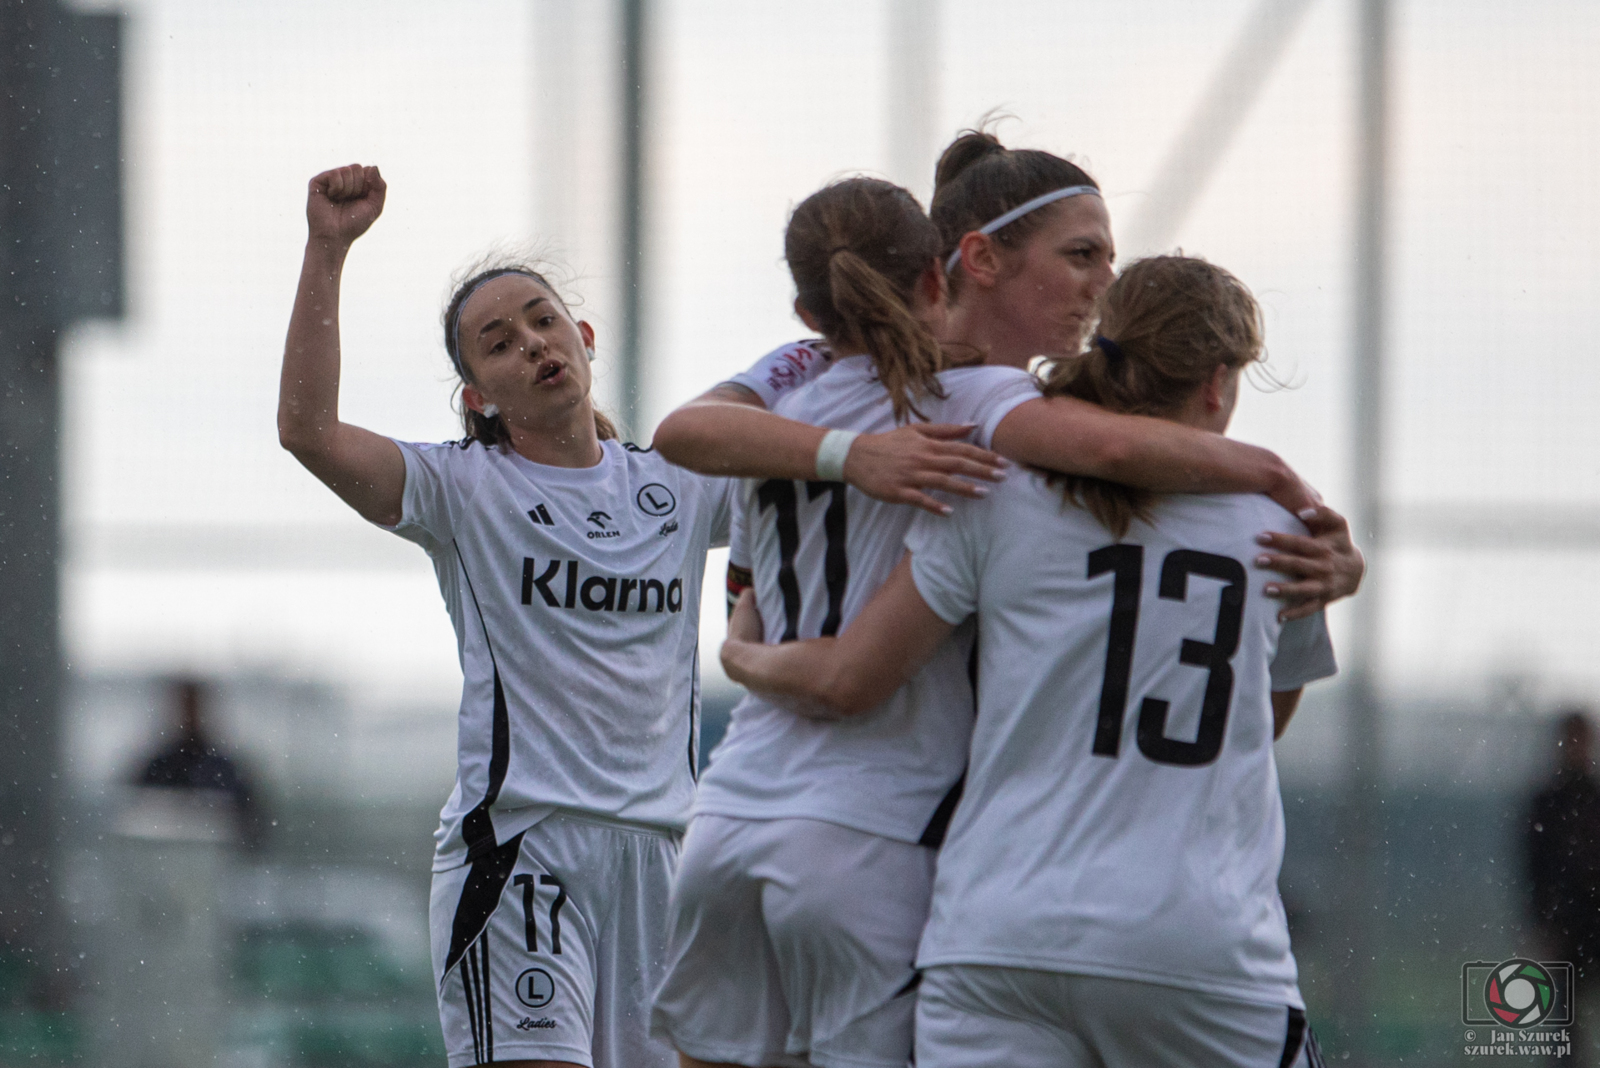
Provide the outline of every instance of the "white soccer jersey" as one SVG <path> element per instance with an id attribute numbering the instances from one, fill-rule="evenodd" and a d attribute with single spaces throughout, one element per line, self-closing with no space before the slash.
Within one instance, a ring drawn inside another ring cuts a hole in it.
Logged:
<path id="1" fill-rule="evenodd" d="M 963 769 L 973 704 L 965 645 L 951 640 L 910 682 L 879 708 L 846 722 L 819 722 L 802 718 L 757 695 L 747 696 L 733 712 L 727 733 L 713 754 L 697 795 L 695 811 L 755 819 L 793 817 L 823 820 L 901 841 L 919 842 Z M 836 633 L 858 613 L 903 555 L 902 540 L 917 510 L 879 502 L 842 483 L 747 480 L 736 502 L 741 543 L 732 548 L 733 561 L 750 567 L 768 643 Z M 779 400 L 775 412 L 810 424 L 878 433 L 895 428 L 890 399 L 865 355 L 836 359 L 830 372 Z M 947 395 L 918 405 L 931 422 L 976 424 L 975 442 L 987 447 L 997 423 L 1016 406 L 1039 395 L 1033 377 L 1008 366 L 946 370 L 939 376 Z"/>
<path id="2" fill-rule="evenodd" d="M 539 465 L 512 451 L 473 444 L 400 444 L 406 465 L 402 520 L 393 530 L 429 551 L 456 633 L 464 681 L 458 733 L 458 777 L 437 832 L 436 870 L 446 869 L 513 837 L 558 807 L 680 830 L 685 825 L 696 769 L 699 700 L 698 625 L 706 548 L 726 541 L 732 484 L 678 469 L 653 452 L 607 440 L 600 464 L 583 470 Z"/>
<path id="3" fill-rule="evenodd" d="M 780 397 L 806 384 L 831 367 L 832 355 L 826 342 L 821 339 L 804 339 L 780 346 L 760 358 L 748 369 L 733 376 L 728 382 L 740 385 L 754 392 L 768 409 L 772 409 Z"/>
<path id="4" fill-rule="evenodd" d="M 1035 473 L 1015 475 L 984 501 L 964 503 L 947 521 L 916 522 L 907 538 L 917 589 L 940 618 L 956 623 L 977 612 L 979 631 L 978 710 L 965 789 L 941 853 L 931 913 L 918 964 L 987 964 L 1155 982 L 1250 1000 L 1303 1007 L 1277 883 L 1285 840 L 1274 756 L 1270 691 L 1292 689 L 1336 671 L 1322 615 L 1282 626 L 1262 588 L 1273 576 L 1252 566 L 1258 532 L 1269 529 L 1304 534 L 1304 526 L 1264 496 L 1167 496 L 1153 508 L 1154 524 L 1136 523 L 1120 542 Z"/>

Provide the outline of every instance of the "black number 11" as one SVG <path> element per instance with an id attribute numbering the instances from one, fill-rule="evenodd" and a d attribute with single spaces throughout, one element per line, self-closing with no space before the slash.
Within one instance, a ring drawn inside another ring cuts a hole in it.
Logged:
<path id="1" fill-rule="evenodd" d="M 1162 562 L 1159 591 L 1160 598 L 1186 601 L 1189 575 L 1197 574 L 1223 581 L 1214 636 L 1210 643 L 1185 638 L 1178 654 L 1182 664 L 1206 668 L 1208 673 L 1196 738 L 1192 743 L 1165 736 L 1170 704 L 1164 700 L 1148 696 L 1142 700 L 1135 738 L 1141 752 L 1152 761 L 1177 766 L 1202 766 L 1216 759 L 1222 747 L 1231 701 L 1234 678 L 1230 662 L 1239 647 L 1247 583 L 1243 565 L 1230 557 L 1181 548 L 1168 554 Z M 1143 576 L 1143 546 L 1119 543 L 1095 550 L 1088 555 L 1087 578 L 1113 572 L 1113 598 L 1104 671 L 1092 754 L 1114 758 L 1118 757 L 1129 688 Z"/>
<path id="2" fill-rule="evenodd" d="M 781 642 L 797 640 L 801 601 L 794 565 L 799 545 L 798 502 L 795 481 L 773 479 L 762 483 L 757 492 L 759 510 L 773 508 L 776 514 L 780 561 L 778 583 L 784 604 L 785 627 Z M 829 607 L 820 631 L 820 637 L 836 636 L 842 618 L 842 605 L 848 578 L 848 562 L 846 552 L 847 524 L 847 485 L 842 482 L 808 481 L 806 485 L 808 504 L 827 494 L 829 499 L 824 517 L 825 552 L 824 573 Z"/>

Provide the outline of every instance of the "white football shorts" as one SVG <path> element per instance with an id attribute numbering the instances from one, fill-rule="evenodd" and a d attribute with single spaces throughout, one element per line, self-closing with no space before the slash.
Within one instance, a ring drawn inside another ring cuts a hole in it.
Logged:
<path id="1" fill-rule="evenodd" d="M 1152 1064 L 1179 1068 L 1322 1068 L 1322 1058 L 1302 1010 L 1290 1006 L 1248 1002 L 1198 991 L 1136 981 L 1016 968 L 973 965 L 937 965 L 925 969 L 918 996 L 915 1061 L 917 1068 L 1149 1068 Z"/>
<path id="2" fill-rule="evenodd" d="M 781 1068 L 815 1065 L 821 1068 L 905 1068 L 911 1054 L 916 978 L 913 962 L 930 901 L 935 850 L 809 819 L 752 820 L 699 814 L 691 822 L 673 891 L 667 977 L 655 1001 L 651 1032 L 697 1060 Z"/>
<path id="3" fill-rule="evenodd" d="M 524 1059 L 566 1061 L 595 1068 L 676 1068 L 672 1049 L 647 1035 L 650 998 L 660 981 L 666 949 L 667 902 L 677 853 L 677 837 L 668 831 L 560 810 L 473 862 L 433 875 L 430 909 L 431 942 L 441 1021 L 450 1068 Z"/>

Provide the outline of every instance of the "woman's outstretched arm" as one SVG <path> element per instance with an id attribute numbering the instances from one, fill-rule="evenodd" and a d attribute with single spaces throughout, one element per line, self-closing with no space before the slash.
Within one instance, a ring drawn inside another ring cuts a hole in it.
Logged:
<path id="1" fill-rule="evenodd" d="M 1057 396 L 1021 404 L 1002 419 L 994 432 L 994 448 L 1012 460 L 1063 473 L 1103 479 L 1159 493 L 1264 493 L 1295 514 L 1320 502 L 1285 462 L 1268 450 L 1166 419 L 1115 413 L 1077 398 Z"/>
<path id="2" fill-rule="evenodd" d="M 751 391 L 726 383 L 675 410 L 658 426 L 652 446 L 671 462 L 703 474 L 732 477 L 815 479 L 817 450 L 827 430 L 771 413 Z M 934 490 L 972 497 L 983 496 L 982 481 L 999 480 L 1003 463 L 994 453 L 962 441 L 972 427 L 943 424 L 915 424 L 884 433 L 858 435 L 851 444 L 844 465 L 843 480 L 878 500 L 915 505 L 945 515 L 950 508 L 928 494 Z"/>
<path id="3" fill-rule="evenodd" d="M 802 699 L 792 710 L 812 718 L 841 718 L 864 714 L 888 699 L 924 665 L 955 627 L 935 614 L 917 590 L 911 568 L 911 556 L 908 552 L 861 612 L 837 638 L 821 638 L 764 645 L 752 591 L 744 592 L 729 622 L 729 637 L 722 647 L 721 660 L 730 679 L 752 690 Z"/>
<path id="4" fill-rule="evenodd" d="M 340 375 L 339 298 L 343 264 L 352 244 L 381 214 L 387 188 L 376 167 L 353 165 L 321 173 L 310 181 L 307 206 L 308 240 L 286 342 L 280 384 L 278 423 L 280 444 L 357 512 L 372 522 L 393 526 L 400 521 L 406 464 L 398 447 L 386 437 L 338 420 L 338 396 Z"/>
<path id="5" fill-rule="evenodd" d="M 1310 615 L 1333 601 L 1355 594 L 1364 575 L 1365 562 L 1343 517 L 1325 505 L 1285 462 L 1268 450 L 1165 419 L 1113 413 L 1077 398 L 1051 397 L 1019 405 L 1003 418 L 993 434 L 993 448 L 1008 458 L 1050 470 L 1105 479 L 1161 493 L 1247 492 L 1265 494 L 1307 523 L 1310 538 L 1269 532 L 1260 539 L 1268 550 L 1257 565 L 1285 574 L 1287 581 L 1270 584 L 1267 592 L 1286 603 L 1279 618 L 1288 620 Z"/>

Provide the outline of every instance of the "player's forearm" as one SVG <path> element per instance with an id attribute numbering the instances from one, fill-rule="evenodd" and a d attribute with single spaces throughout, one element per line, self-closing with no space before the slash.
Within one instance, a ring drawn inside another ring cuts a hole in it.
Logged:
<path id="1" fill-rule="evenodd" d="M 993 439 L 994 450 L 1016 461 L 1065 473 L 1100 478 L 1161 493 L 1251 492 L 1281 497 L 1300 482 L 1294 472 L 1273 452 L 1164 419 L 1112 413 L 1076 398 L 1051 397 L 1019 406 L 999 424 Z"/>
<path id="2" fill-rule="evenodd" d="M 339 305 L 341 273 L 349 246 L 315 240 L 308 242 L 286 340 L 280 384 L 278 429 L 281 445 L 301 458 L 327 447 L 338 427 L 338 395 L 340 376 Z"/>
<path id="3" fill-rule="evenodd" d="M 830 690 L 827 676 L 832 675 L 830 658 L 836 639 L 824 638 L 772 645 L 729 638 L 722 647 L 721 656 L 723 667 L 731 680 L 753 691 L 766 694 L 797 698 L 823 706 L 830 715 L 836 717 L 845 713 L 829 701 Z"/>
<path id="4" fill-rule="evenodd" d="M 1296 710 L 1303 692 L 1303 687 L 1287 691 L 1275 691 L 1270 694 L 1274 720 L 1274 740 L 1281 738 Z"/>
<path id="5" fill-rule="evenodd" d="M 714 476 L 793 479 L 816 478 L 817 450 L 826 430 L 779 416 L 755 406 L 714 399 L 701 399 L 679 408 L 662 421 L 653 440 L 653 447 L 672 463 L 699 473 Z"/>

